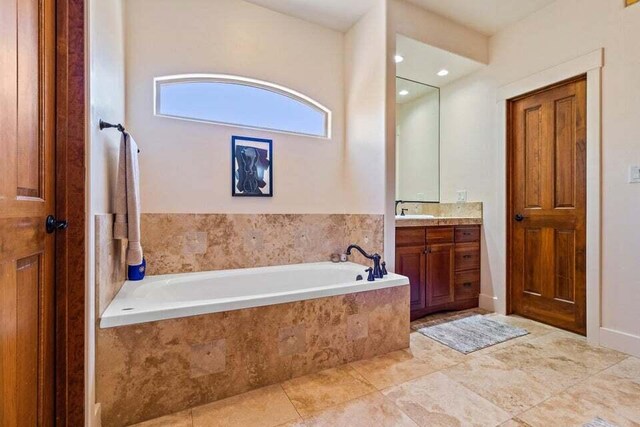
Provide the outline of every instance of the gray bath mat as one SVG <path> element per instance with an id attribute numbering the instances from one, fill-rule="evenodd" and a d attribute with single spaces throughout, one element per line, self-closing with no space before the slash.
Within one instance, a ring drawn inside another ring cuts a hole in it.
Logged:
<path id="1" fill-rule="evenodd" d="M 596 418 L 589 422 L 583 425 L 583 427 L 618 427 L 614 424 L 612 424 L 605 420 L 599 417 L 596 417 Z"/>
<path id="2" fill-rule="evenodd" d="M 488 317 L 480 315 L 476 315 L 470 317 L 419 329 L 418 332 L 462 353 L 466 354 L 518 337 L 526 335 L 530 332 L 526 330 L 493 320 Z"/>

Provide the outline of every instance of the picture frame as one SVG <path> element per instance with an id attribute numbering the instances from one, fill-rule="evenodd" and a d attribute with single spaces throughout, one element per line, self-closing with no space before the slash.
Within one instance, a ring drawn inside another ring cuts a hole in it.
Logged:
<path id="1" fill-rule="evenodd" d="M 258 138 L 239 136 L 232 136 L 231 161 L 232 159 L 232 197 L 273 197 L 273 140 Z"/>

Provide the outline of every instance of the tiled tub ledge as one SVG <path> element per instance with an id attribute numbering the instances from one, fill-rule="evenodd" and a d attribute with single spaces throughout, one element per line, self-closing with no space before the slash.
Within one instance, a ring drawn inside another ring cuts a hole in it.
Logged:
<path id="1" fill-rule="evenodd" d="M 97 329 L 97 400 L 102 406 L 102 425 L 106 427 L 128 425 L 172 413 L 300 376 L 409 347 L 409 286 L 402 285 L 379 289 L 299 301 L 101 329 Z"/>

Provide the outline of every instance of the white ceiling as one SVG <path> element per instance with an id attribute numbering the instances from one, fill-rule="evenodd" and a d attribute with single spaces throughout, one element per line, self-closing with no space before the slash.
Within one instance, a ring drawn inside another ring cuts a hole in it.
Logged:
<path id="1" fill-rule="evenodd" d="M 250 2 L 285 14 L 303 19 L 336 30 L 343 32 L 347 31 L 356 22 L 375 4 L 375 0 L 247 0 Z"/>
<path id="2" fill-rule="evenodd" d="M 478 70 L 485 65 L 467 58 L 466 58 L 398 34 L 396 44 L 396 53 L 403 56 L 404 60 L 400 63 L 396 64 L 396 76 L 412 80 L 438 87 L 442 87 L 466 75 Z M 449 74 L 443 77 L 436 75 L 441 69 L 447 69 Z"/>
<path id="3" fill-rule="evenodd" d="M 486 35 L 492 35 L 512 24 L 554 2 L 556 0 L 408 0 L 408 1 L 434 13 L 445 17 L 462 25 L 475 30 Z"/>
<path id="4" fill-rule="evenodd" d="M 492 35 L 509 25 L 518 21 L 551 3 L 556 0 L 407 0 L 429 11 L 448 18 L 453 21 L 487 35 Z M 375 0 L 248 0 L 249 2 L 343 32 L 347 30 L 356 22 L 375 4 Z"/>

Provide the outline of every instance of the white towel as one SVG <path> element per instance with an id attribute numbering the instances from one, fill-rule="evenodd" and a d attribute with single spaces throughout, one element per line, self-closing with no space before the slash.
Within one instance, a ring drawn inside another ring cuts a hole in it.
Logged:
<path id="1" fill-rule="evenodd" d="M 118 171 L 116 179 L 114 239 L 129 239 L 126 254 L 127 265 L 138 265 L 142 263 L 143 253 L 140 241 L 140 204 L 138 150 L 137 145 L 130 135 L 123 133 L 120 144 Z"/>

